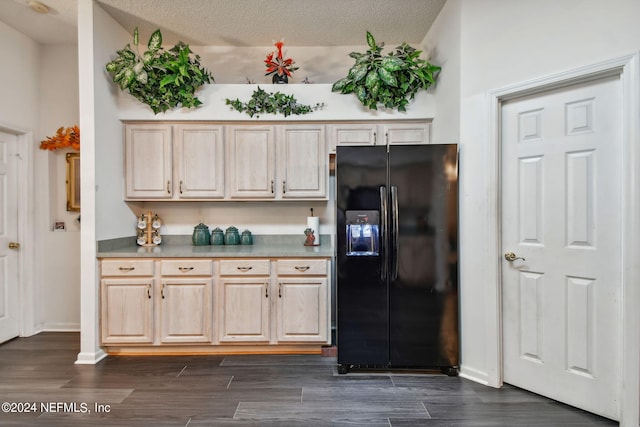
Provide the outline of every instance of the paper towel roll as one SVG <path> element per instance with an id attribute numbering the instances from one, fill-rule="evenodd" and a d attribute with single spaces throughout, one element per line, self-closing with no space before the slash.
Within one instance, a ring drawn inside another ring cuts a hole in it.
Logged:
<path id="1" fill-rule="evenodd" d="M 314 240 L 313 245 L 319 245 L 320 243 L 319 222 L 319 217 L 307 217 L 307 228 L 309 228 L 313 230 L 314 236 Z"/>

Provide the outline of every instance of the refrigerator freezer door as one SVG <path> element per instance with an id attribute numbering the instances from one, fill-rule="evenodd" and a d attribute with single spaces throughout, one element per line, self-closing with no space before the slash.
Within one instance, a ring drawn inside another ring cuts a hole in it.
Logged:
<path id="1" fill-rule="evenodd" d="M 457 171 L 457 147 L 453 145 L 430 145 L 426 146 L 391 146 L 389 152 L 390 185 L 392 189 L 390 238 L 394 251 L 390 254 L 391 278 L 389 286 L 390 367 L 441 367 L 458 365 L 457 263 L 457 174 L 452 174 L 451 170 Z"/>

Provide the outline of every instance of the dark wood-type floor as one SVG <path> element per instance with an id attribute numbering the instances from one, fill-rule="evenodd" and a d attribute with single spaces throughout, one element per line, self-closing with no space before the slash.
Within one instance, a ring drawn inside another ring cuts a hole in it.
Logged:
<path id="1" fill-rule="evenodd" d="M 75 333 L 43 333 L 33 337 L 16 339 L 0 345 L 0 402 L 10 402 L 10 411 L 29 404 L 30 413 L 10 413 L 0 412 L 0 425 L 6 426 L 293 426 L 482 426 L 612 426 L 616 423 L 510 386 L 499 389 L 489 388 L 461 378 L 438 375 L 379 372 L 337 374 L 335 358 L 318 356 L 165 356 L 109 357 L 96 365 L 74 365 L 79 348 L 79 335 Z M 44 414 L 41 402 L 51 411 Z"/>

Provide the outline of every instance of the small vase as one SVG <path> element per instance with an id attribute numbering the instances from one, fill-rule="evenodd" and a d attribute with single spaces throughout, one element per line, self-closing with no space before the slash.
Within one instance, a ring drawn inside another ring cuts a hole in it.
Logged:
<path id="1" fill-rule="evenodd" d="M 273 74 L 272 81 L 273 84 L 287 84 L 288 82 L 288 76 L 285 74 L 280 75 L 276 73 L 277 74 Z"/>

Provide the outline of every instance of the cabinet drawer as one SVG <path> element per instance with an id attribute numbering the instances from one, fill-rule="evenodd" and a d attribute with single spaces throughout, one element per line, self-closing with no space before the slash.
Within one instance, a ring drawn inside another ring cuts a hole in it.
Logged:
<path id="1" fill-rule="evenodd" d="M 259 275 L 270 275 L 270 260 L 259 260 L 248 259 L 244 260 L 220 260 L 220 275 L 230 276 L 228 275 L 237 276 L 248 275 L 252 276 Z"/>
<path id="2" fill-rule="evenodd" d="M 153 260 L 103 260 L 101 263 L 101 276 L 152 276 L 154 271 L 154 264 Z"/>
<path id="3" fill-rule="evenodd" d="M 277 260 L 277 275 L 327 275 L 327 260 L 323 259 L 293 259 L 289 260 Z"/>
<path id="4" fill-rule="evenodd" d="M 161 263 L 161 276 L 212 276 L 212 260 L 190 260 L 186 259 L 184 260 L 163 260 Z"/>

